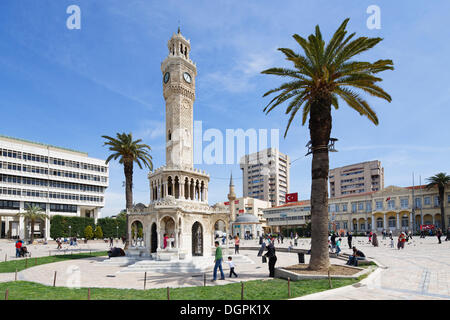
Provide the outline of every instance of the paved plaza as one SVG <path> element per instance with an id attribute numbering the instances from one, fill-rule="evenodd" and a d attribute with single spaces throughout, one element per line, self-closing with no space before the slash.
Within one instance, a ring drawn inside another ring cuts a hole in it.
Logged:
<path id="1" fill-rule="evenodd" d="M 374 247 L 368 243 L 367 238 L 359 237 L 353 243 L 369 257 L 374 259 L 381 267 L 360 283 L 353 285 L 303 297 L 296 299 L 415 299 L 450 299 L 450 242 L 437 243 L 436 237 L 429 237 L 422 239 L 415 237 L 407 243 L 404 249 L 390 248 L 390 241 L 379 238 L 380 247 Z M 47 285 L 52 285 L 54 272 L 57 271 L 57 286 L 68 286 L 143 289 L 144 277 L 144 272 L 121 272 L 125 267 L 98 264 L 106 258 L 100 257 L 72 260 L 32 267 L 18 273 L 18 280 L 38 282 Z M 212 267 L 207 273 L 207 285 L 220 285 L 249 280 L 268 279 L 268 268 L 254 250 L 241 250 L 241 254 L 251 259 L 255 263 L 237 264 L 236 268 L 239 278 L 228 278 L 228 267 L 224 262 L 224 270 L 227 280 L 211 282 L 212 274 Z M 148 272 L 146 289 L 155 288 L 194 286 L 203 286 L 203 274 L 167 274 Z M 277 268 L 298 263 L 296 253 L 278 252 Z M 51 243 L 47 245 L 28 246 L 34 256 L 48 256 L 48 250 L 55 250 L 56 246 Z M 98 250 L 107 250 L 110 246 L 103 242 L 91 241 L 87 244 L 80 244 L 81 249 Z M 0 254 L 4 257 L 5 252 L 10 256 L 14 256 L 14 242 L 2 241 L 0 245 Z M 241 248 L 258 246 L 258 242 L 254 240 L 242 240 Z M 301 239 L 297 248 L 310 249 L 310 239 Z M 14 273 L 0 274 L 0 281 L 14 281 Z M 277 248 L 289 246 L 290 239 L 286 239 L 283 244 L 276 243 Z M 351 253 L 344 238 L 343 239 L 343 253 Z M 343 260 L 331 259 L 334 264 L 345 264 Z M 306 264 L 310 256 L 305 255 Z M 228 253 L 224 252 L 225 258 Z"/>

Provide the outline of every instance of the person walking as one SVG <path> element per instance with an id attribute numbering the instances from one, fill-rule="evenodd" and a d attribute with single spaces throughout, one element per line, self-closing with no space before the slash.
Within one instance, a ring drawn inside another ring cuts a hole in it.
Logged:
<path id="1" fill-rule="evenodd" d="M 235 238 L 235 254 L 239 254 L 239 249 L 240 241 L 239 236 L 236 235 Z"/>
<path id="2" fill-rule="evenodd" d="M 343 239 L 339 238 L 336 243 L 336 255 L 338 256 L 341 250 L 340 248 L 342 240 Z"/>
<path id="3" fill-rule="evenodd" d="M 113 237 L 110 237 L 109 241 L 110 239 L 110 247 L 113 247 Z"/>
<path id="4" fill-rule="evenodd" d="M 440 228 L 438 228 L 436 232 L 436 235 L 438 239 L 438 243 L 441 244 L 441 240 L 442 232 Z"/>
<path id="5" fill-rule="evenodd" d="M 230 272 L 229 277 L 231 278 L 233 274 L 234 274 L 237 279 L 238 275 L 235 273 L 234 268 L 235 270 L 235 265 L 233 261 L 232 262 L 232 257 L 230 256 L 229 255 L 227 263 L 230 269 Z"/>
<path id="6" fill-rule="evenodd" d="M 20 257 L 20 250 L 22 246 L 22 240 L 18 239 L 15 244 L 16 252 L 16 256 L 17 258 Z"/>
<path id="7" fill-rule="evenodd" d="M 447 232 L 445 240 L 446 241 L 450 240 L 450 227 L 448 227 L 447 230 Z"/>
<path id="8" fill-rule="evenodd" d="M 375 233 L 373 233 L 372 238 L 372 243 L 374 247 L 378 247 L 378 245 L 377 234 Z"/>
<path id="9" fill-rule="evenodd" d="M 336 245 L 336 235 L 333 233 L 330 238 L 331 244 L 331 252 L 334 253 Z"/>
<path id="10" fill-rule="evenodd" d="M 352 236 L 351 232 L 348 232 L 347 238 L 348 242 L 349 249 L 352 249 L 352 240 L 353 236 Z"/>
<path id="11" fill-rule="evenodd" d="M 269 259 L 268 265 L 269 269 L 269 277 L 274 277 L 275 267 L 275 266 L 277 259 L 275 251 L 274 240 L 273 238 L 272 240 L 268 246 L 267 247 L 268 251 L 267 252 L 264 256 Z"/>
<path id="12" fill-rule="evenodd" d="M 298 244 L 298 234 L 296 233 L 294 240 L 294 245 L 297 246 Z"/>
<path id="13" fill-rule="evenodd" d="M 392 235 L 390 235 L 390 247 L 393 248 L 394 248 L 394 240 Z"/>
<path id="14" fill-rule="evenodd" d="M 222 249 L 220 246 L 218 241 L 215 241 L 215 245 L 216 249 L 215 254 L 215 258 L 214 262 L 215 262 L 213 274 L 213 280 L 211 281 L 216 281 L 217 279 L 217 269 L 219 269 L 221 274 L 221 276 L 220 280 L 225 280 L 225 277 L 222 266 L 222 261 L 223 257 L 222 253 Z"/>

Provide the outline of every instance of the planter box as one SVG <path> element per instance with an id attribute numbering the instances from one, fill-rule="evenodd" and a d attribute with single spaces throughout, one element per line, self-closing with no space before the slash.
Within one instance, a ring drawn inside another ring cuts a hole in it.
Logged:
<path id="1" fill-rule="evenodd" d="M 277 278 L 286 279 L 290 278 L 291 281 L 295 281 L 307 279 L 327 279 L 329 275 L 317 275 L 301 274 L 288 270 L 281 268 L 275 268 L 275 277 Z M 338 279 L 355 279 L 364 274 L 371 272 L 371 270 L 357 267 L 348 266 L 348 268 L 356 269 L 361 271 L 353 275 L 332 275 L 331 278 Z"/>

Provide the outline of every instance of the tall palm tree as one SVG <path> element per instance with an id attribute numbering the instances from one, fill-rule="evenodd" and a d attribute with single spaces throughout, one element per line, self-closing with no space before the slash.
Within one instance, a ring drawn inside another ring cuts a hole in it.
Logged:
<path id="1" fill-rule="evenodd" d="M 151 151 L 150 146 L 141 143 L 143 139 L 133 140 L 132 133 L 117 133 L 115 138 L 107 136 L 101 136 L 105 139 L 104 146 L 109 146 L 109 150 L 113 152 L 105 161 L 107 165 L 111 160 L 115 160 L 119 159 L 119 163 L 124 165 L 126 203 L 126 209 L 131 209 L 133 205 L 133 198 L 132 189 L 133 185 L 132 181 L 133 177 L 133 166 L 136 162 L 141 170 L 145 165 L 151 172 L 153 168 L 152 158 L 149 152 Z M 128 229 L 128 215 L 126 215 L 126 224 Z M 125 246 L 127 248 L 129 241 L 128 236 Z"/>
<path id="2" fill-rule="evenodd" d="M 24 212 L 20 212 L 16 215 L 19 217 L 23 217 L 27 222 L 28 220 L 31 224 L 31 238 L 30 240 L 32 244 L 34 241 L 34 236 L 35 224 L 38 220 L 42 220 L 44 221 L 49 218 L 48 215 L 43 212 L 42 208 L 34 204 L 31 205 L 27 205 L 26 211 Z"/>
<path id="3" fill-rule="evenodd" d="M 438 189 L 439 196 L 439 200 L 441 215 L 441 226 L 442 230 L 446 230 L 445 227 L 445 220 L 444 205 L 445 201 L 444 196 L 445 189 L 446 187 L 450 187 L 450 176 L 445 173 L 441 172 L 427 179 L 428 185 L 427 183 L 426 189 L 430 189 L 436 186 Z"/>
<path id="4" fill-rule="evenodd" d="M 288 48 L 279 48 L 289 62 L 293 62 L 293 69 L 283 68 L 272 68 L 261 72 L 265 74 L 270 74 L 288 78 L 289 81 L 276 88 L 265 93 L 264 97 L 276 92 L 277 94 L 264 109 L 266 114 L 285 101 L 290 101 L 285 112 L 290 115 L 284 135 L 286 137 L 288 130 L 298 111 L 302 108 L 302 125 L 304 125 L 309 115 L 310 146 L 312 154 L 312 175 L 311 194 L 312 236 L 311 257 L 309 268 L 314 270 L 325 269 L 329 267 L 329 257 L 327 240 L 328 232 L 328 189 L 327 184 L 329 169 L 329 162 L 328 149 L 332 125 L 331 106 L 338 110 L 338 97 L 361 115 L 366 117 L 377 126 L 378 118 L 367 102 L 360 95 L 361 91 L 386 100 L 390 102 L 392 97 L 375 83 L 383 80 L 373 75 L 386 70 L 393 70 L 393 60 L 379 60 L 373 63 L 352 60 L 353 57 L 372 48 L 383 39 L 377 38 L 360 37 L 353 40 L 355 33 L 348 35 L 345 29 L 349 19 L 345 19 L 326 46 L 318 25 L 315 29 L 315 33 L 305 39 L 295 33 L 293 37 L 300 46 L 304 53 L 297 53 Z"/>

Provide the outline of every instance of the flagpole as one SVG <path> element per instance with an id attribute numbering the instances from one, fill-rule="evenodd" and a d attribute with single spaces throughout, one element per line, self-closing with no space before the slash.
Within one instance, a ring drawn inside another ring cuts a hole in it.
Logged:
<path id="1" fill-rule="evenodd" d="M 415 205 L 414 188 L 414 171 L 412 174 L 412 207 L 413 223 L 413 230 L 417 228 L 414 228 L 415 224 L 415 209 L 416 203 Z"/>
<path id="2" fill-rule="evenodd" d="M 423 210 L 422 212 L 423 203 L 420 204 L 422 204 L 420 208 L 421 220 L 421 224 L 423 224 Z M 420 182 L 420 187 L 421 185 L 421 175 L 419 176 Z"/>

